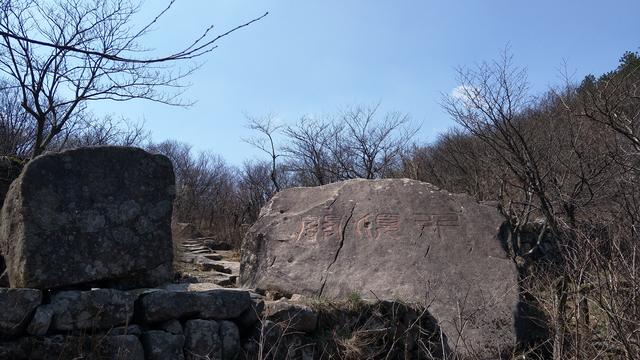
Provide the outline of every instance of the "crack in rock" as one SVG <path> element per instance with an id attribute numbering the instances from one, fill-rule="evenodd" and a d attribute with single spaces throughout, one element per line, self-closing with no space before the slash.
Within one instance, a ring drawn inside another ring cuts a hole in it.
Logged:
<path id="1" fill-rule="evenodd" d="M 319 296 L 321 297 L 323 293 L 326 283 L 328 279 L 330 269 L 337 260 L 340 252 L 343 247 L 345 239 L 347 225 L 353 216 L 355 208 L 355 204 L 351 209 L 350 214 L 344 224 L 342 229 L 341 240 L 338 248 L 335 254 L 333 261 L 330 263 L 325 271 L 324 278 L 320 289 Z"/>

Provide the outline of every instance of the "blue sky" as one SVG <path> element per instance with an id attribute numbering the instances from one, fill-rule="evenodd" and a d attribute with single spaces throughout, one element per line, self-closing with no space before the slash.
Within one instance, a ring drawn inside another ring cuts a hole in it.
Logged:
<path id="1" fill-rule="evenodd" d="M 159 22 L 144 44 L 160 54 L 166 54 L 188 43 L 211 23 L 219 33 L 269 11 L 266 18 L 220 41 L 218 49 L 203 58 L 204 64 L 189 80 L 191 84 L 183 98 L 197 102 L 189 108 L 171 107 L 149 102 L 99 103 L 91 107 L 96 114 L 108 113 L 146 122 L 146 127 L 152 131 L 154 140 L 175 139 L 192 144 L 196 150 L 211 150 L 237 166 L 247 159 L 260 158 L 260 153 L 240 139 L 252 135 L 245 127 L 245 113 L 255 116 L 275 114 L 282 123 L 293 123 L 303 115 L 320 116 L 351 105 L 365 105 L 380 102 L 382 111 L 395 110 L 408 113 L 415 125 L 422 126 L 415 141 L 426 143 L 453 124 L 438 104 L 442 93 L 449 93 L 456 87 L 455 68 L 494 59 L 508 43 L 517 63 L 527 68 L 533 91 L 538 92 L 561 82 L 559 71 L 565 62 L 577 81 L 588 73 L 598 74 L 615 68 L 618 59 L 625 50 L 640 50 L 640 0 L 579 1 L 575 0 L 537 1 L 476 0 L 454 1 L 394 1 L 334 0 L 310 1 L 178 0 L 171 11 Z M 143 5 L 139 20 L 141 24 L 159 11 L 168 1 L 148 0 Z"/>

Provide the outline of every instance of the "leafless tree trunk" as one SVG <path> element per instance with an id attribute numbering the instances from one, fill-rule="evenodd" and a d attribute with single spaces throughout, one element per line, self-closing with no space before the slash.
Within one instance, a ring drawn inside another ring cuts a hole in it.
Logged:
<path id="1" fill-rule="evenodd" d="M 244 139 L 244 141 L 254 146 L 269 155 L 271 163 L 271 169 L 270 178 L 277 192 L 281 190 L 278 178 L 278 174 L 277 159 L 281 156 L 277 151 L 274 138 L 278 132 L 282 129 L 282 125 L 276 124 L 273 115 L 269 115 L 262 118 L 248 117 L 249 122 L 247 126 L 250 129 L 259 133 L 259 137 Z"/>

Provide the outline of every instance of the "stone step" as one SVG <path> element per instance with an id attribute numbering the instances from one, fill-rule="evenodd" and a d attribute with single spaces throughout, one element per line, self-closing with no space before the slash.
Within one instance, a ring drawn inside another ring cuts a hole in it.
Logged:
<path id="1" fill-rule="evenodd" d="M 194 264 L 198 267 L 199 270 L 204 271 L 214 271 L 229 274 L 233 274 L 233 269 L 229 267 L 226 263 L 222 262 L 209 260 L 203 257 L 195 258 Z"/>
<path id="2" fill-rule="evenodd" d="M 223 257 L 217 254 L 204 254 L 200 255 L 210 260 L 217 261 L 219 261 L 223 259 Z"/>
<path id="3" fill-rule="evenodd" d="M 210 250 L 206 249 L 198 249 L 194 250 L 188 250 L 189 253 L 194 254 L 200 255 L 205 254 L 210 254 L 211 252 Z"/>
<path id="4" fill-rule="evenodd" d="M 188 249 L 195 249 L 200 248 L 207 249 L 209 248 L 201 244 L 182 244 L 181 247 Z"/>
<path id="5" fill-rule="evenodd" d="M 184 253 L 197 254 L 203 254 L 210 253 L 212 252 L 206 249 L 184 249 L 184 248 L 182 249 Z"/>
<path id="6" fill-rule="evenodd" d="M 237 252 L 232 250 L 217 250 L 213 252 L 223 257 L 228 259 L 237 256 Z"/>
<path id="7" fill-rule="evenodd" d="M 201 242 L 197 241 L 183 241 L 181 244 L 181 245 L 186 246 L 202 246 L 205 245 Z"/>
<path id="8" fill-rule="evenodd" d="M 221 273 L 215 273 L 213 277 L 211 279 L 213 283 L 218 285 L 227 287 L 230 286 L 236 286 L 237 280 L 237 275 L 232 275 Z"/>
<path id="9" fill-rule="evenodd" d="M 222 260 L 220 261 L 215 262 L 226 270 L 222 272 L 224 272 L 234 274 L 239 274 L 240 263 L 239 262 Z"/>

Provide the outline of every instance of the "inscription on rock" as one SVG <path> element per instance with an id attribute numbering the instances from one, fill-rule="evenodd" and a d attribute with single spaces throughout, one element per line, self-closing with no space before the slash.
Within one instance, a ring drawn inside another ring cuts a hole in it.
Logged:
<path id="1" fill-rule="evenodd" d="M 430 304 L 429 310 L 442 326 L 445 333 L 454 345 L 458 340 L 455 325 L 459 320 L 457 304 L 465 304 L 465 313 L 472 311 L 476 319 L 464 329 L 474 338 L 468 343 L 475 347 L 503 345 L 513 339 L 514 317 L 517 302 L 517 273 L 513 262 L 506 256 L 498 236 L 504 220 L 495 208 L 480 204 L 470 197 L 446 192 L 426 183 L 404 179 L 372 180 L 358 179 L 311 188 L 287 189 L 275 195 L 258 221 L 248 232 L 243 244 L 240 279 L 241 286 L 331 298 L 343 298 L 354 292 L 365 298 L 396 299 Z"/>

